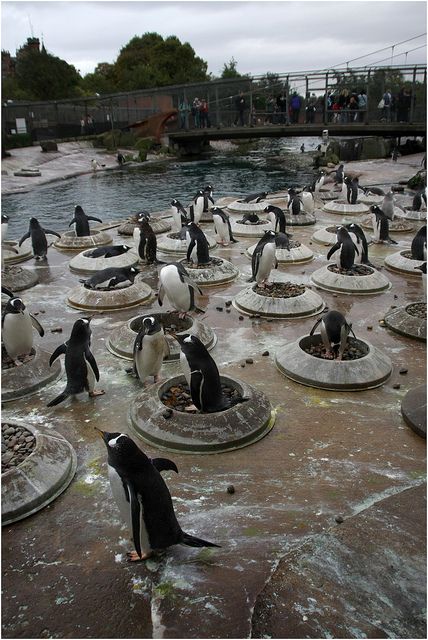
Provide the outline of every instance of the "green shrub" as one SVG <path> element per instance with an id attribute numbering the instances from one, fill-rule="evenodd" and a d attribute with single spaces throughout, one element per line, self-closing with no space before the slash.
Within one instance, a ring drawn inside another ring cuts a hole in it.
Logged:
<path id="1" fill-rule="evenodd" d="M 30 134 L 26 133 L 27 134 L 21 133 L 22 134 L 6 135 L 5 138 L 5 148 L 7 149 L 20 148 L 25 147 L 32 146 L 32 138 Z"/>
<path id="2" fill-rule="evenodd" d="M 411 178 L 407 183 L 407 187 L 410 189 L 415 190 L 423 189 L 426 185 L 426 174 L 424 178 L 424 176 L 422 172 L 418 173 Z"/>

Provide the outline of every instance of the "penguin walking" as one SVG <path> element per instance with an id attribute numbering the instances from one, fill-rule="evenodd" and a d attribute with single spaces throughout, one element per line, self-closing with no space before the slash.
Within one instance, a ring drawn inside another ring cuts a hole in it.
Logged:
<path id="1" fill-rule="evenodd" d="M 411 244 L 411 249 L 412 259 L 416 260 L 420 260 L 427 261 L 427 226 L 425 225 L 421 227 L 414 237 Z"/>
<path id="2" fill-rule="evenodd" d="M 355 223 L 345 224 L 345 227 L 348 231 L 351 238 L 357 248 L 358 253 L 355 259 L 355 263 L 370 264 L 368 257 L 368 245 L 366 237 L 362 228 L 357 224 Z"/>
<path id="3" fill-rule="evenodd" d="M 79 279 L 79 282 L 83 284 L 86 289 L 115 289 L 119 284 L 123 286 L 124 283 L 128 282 L 132 285 L 137 274 L 140 273 L 135 267 L 129 266 L 131 267 L 110 267 L 99 271 L 87 279 Z"/>
<path id="4" fill-rule="evenodd" d="M 171 201 L 171 207 L 174 224 L 174 230 L 176 233 L 180 233 L 183 227 L 187 225 L 190 221 L 186 210 L 183 206 L 176 198 Z"/>
<path id="5" fill-rule="evenodd" d="M 311 337 L 320 323 L 321 325 L 320 330 L 322 341 L 326 351 L 325 358 L 332 359 L 342 360 L 344 350 L 345 350 L 349 334 L 351 332 L 355 339 L 355 335 L 352 329 L 352 324 L 348 323 L 343 315 L 337 311 L 333 310 L 328 312 L 321 318 L 317 320 L 310 333 Z"/>
<path id="6" fill-rule="evenodd" d="M 267 285 L 267 282 L 272 268 L 278 268 L 278 262 L 276 258 L 276 234 L 272 231 L 267 231 L 257 244 L 252 255 L 252 276 L 249 282 L 256 281 L 257 285 L 264 289 Z"/>
<path id="7" fill-rule="evenodd" d="M 189 334 L 177 334 L 173 337 L 177 340 L 190 368 L 190 390 L 193 404 L 202 413 L 211 413 L 225 410 L 236 404 L 246 401 L 244 398 L 235 398 L 231 399 L 224 395 L 217 366 L 207 349 L 197 336 Z"/>
<path id="8" fill-rule="evenodd" d="M 195 222 L 191 222 L 187 225 L 186 234 L 186 238 L 188 246 L 186 258 L 188 262 L 192 262 L 198 265 L 203 264 L 207 264 L 210 262 L 209 249 L 209 245 L 205 235 Z"/>
<path id="9" fill-rule="evenodd" d="M 336 252 L 338 252 L 337 257 L 337 263 L 338 267 L 344 270 L 351 270 L 355 262 L 355 256 L 359 253 L 357 248 L 353 242 L 348 231 L 345 227 L 342 226 L 337 228 L 337 241 L 330 249 L 327 255 L 327 261 Z"/>
<path id="10" fill-rule="evenodd" d="M 165 337 L 164 330 L 159 320 L 153 316 L 145 316 L 142 321 L 142 326 L 135 339 L 133 349 L 133 364 L 132 373 L 139 378 L 143 385 L 146 386 L 146 380 L 148 376 L 154 376 L 154 383 L 161 381 L 160 372 L 163 360 L 169 355 L 170 351 L 168 343 Z"/>
<path id="11" fill-rule="evenodd" d="M 371 205 L 370 209 L 374 235 L 373 242 L 378 243 L 386 242 L 390 244 L 396 244 L 398 243 L 389 236 L 389 218 L 385 214 L 382 209 L 375 205 Z"/>
<path id="12" fill-rule="evenodd" d="M 383 200 L 381 207 L 382 210 L 385 215 L 390 221 L 394 221 L 394 196 L 392 191 L 386 193 Z"/>
<path id="13" fill-rule="evenodd" d="M 258 203 L 267 198 L 268 192 L 259 192 L 250 194 L 243 198 L 243 199 L 239 200 L 239 202 L 246 203 Z"/>
<path id="14" fill-rule="evenodd" d="M 68 226 L 70 227 L 73 224 L 75 224 L 75 233 L 77 237 L 90 236 L 89 220 L 96 221 L 102 223 L 102 220 L 96 217 L 91 216 L 87 216 L 80 205 L 75 206 L 74 216 Z"/>
<path id="15" fill-rule="evenodd" d="M 7 214 L 2 214 L 1 217 L 1 241 L 2 243 L 6 240 L 7 236 L 8 228 L 9 216 L 5 215 Z"/>
<path id="16" fill-rule="evenodd" d="M 230 245 L 230 242 L 235 243 L 239 242 L 233 237 L 229 215 L 222 209 L 218 207 L 212 207 L 211 210 L 215 231 L 219 239 L 219 243 L 224 246 Z"/>
<path id="17" fill-rule="evenodd" d="M 263 211 L 267 214 L 267 216 L 270 221 L 272 226 L 272 230 L 276 232 L 286 233 L 286 219 L 284 211 L 280 208 L 276 206 L 272 205 L 268 205 Z"/>
<path id="18" fill-rule="evenodd" d="M 136 250 L 141 261 L 145 261 L 149 264 L 157 263 L 157 241 L 156 236 L 145 214 L 139 214 L 136 227 L 134 228 L 133 235 Z"/>
<path id="19" fill-rule="evenodd" d="M 46 260 L 47 258 L 48 242 L 46 236 L 46 234 L 54 235 L 60 238 L 60 234 L 54 231 L 42 227 L 36 218 L 32 217 L 29 223 L 29 231 L 22 236 L 18 244 L 19 248 L 25 240 L 31 237 L 31 241 L 34 257 L 35 255 L 36 260 Z"/>
<path id="20" fill-rule="evenodd" d="M 195 304 L 195 294 L 203 295 L 203 293 L 196 283 L 193 282 L 184 266 L 180 263 L 171 263 L 162 267 L 159 273 L 159 283 L 158 303 L 162 307 L 165 295 L 175 310 L 179 312 L 179 317 L 185 317 L 188 312 L 194 310 L 202 313 L 204 311 Z"/>
<path id="21" fill-rule="evenodd" d="M 194 547 L 220 547 L 215 544 L 186 533 L 181 529 L 176 517 L 170 493 L 160 473 L 165 470 L 179 471 L 173 461 L 162 458 L 149 459 L 138 447 L 134 441 L 125 434 L 104 432 L 97 429 L 100 433 L 106 446 L 108 454 L 108 473 L 111 489 L 122 518 L 131 532 L 135 550 L 127 553 L 128 560 L 132 562 L 144 560 L 150 557 L 155 551 L 165 549 L 176 544 L 181 544 Z"/>
<path id="22" fill-rule="evenodd" d="M 97 248 L 87 252 L 85 252 L 85 256 L 91 258 L 98 258 L 102 257 L 107 258 L 116 257 L 123 254 L 127 253 L 131 247 L 124 245 L 111 245 L 113 246 L 101 247 L 97 247 Z"/>
<path id="23" fill-rule="evenodd" d="M 6 305 L 5 309 L 2 315 L 2 340 L 6 351 L 8 355 L 14 362 L 16 366 L 20 366 L 29 359 L 33 346 L 33 327 L 39 333 L 40 337 L 44 337 L 44 329 L 38 321 L 28 310 L 21 297 L 16 297 L 12 295 Z M 6 290 L 2 286 L 2 292 Z M 21 357 L 23 361 L 17 358 Z"/>
<path id="24" fill-rule="evenodd" d="M 47 404 L 48 407 L 56 406 L 72 395 L 88 391 L 89 397 L 94 397 L 106 393 L 102 390 L 95 390 L 95 381 L 99 381 L 99 372 L 97 364 L 90 348 L 91 339 L 90 318 L 80 318 L 74 323 L 69 340 L 57 347 L 50 358 L 50 367 L 60 355 L 65 354 L 65 368 L 67 379 L 66 387 L 62 393 Z"/>
<path id="25" fill-rule="evenodd" d="M 427 271 L 426 266 L 427 268 L 427 264 L 425 261 L 424 263 L 413 268 L 421 271 L 423 288 L 424 296 L 424 300 L 426 300 L 427 296 Z"/>

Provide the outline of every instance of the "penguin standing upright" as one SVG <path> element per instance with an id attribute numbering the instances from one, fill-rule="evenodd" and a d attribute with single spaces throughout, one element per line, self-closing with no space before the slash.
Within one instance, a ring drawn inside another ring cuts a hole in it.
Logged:
<path id="1" fill-rule="evenodd" d="M 358 177 L 354 177 L 356 178 L 351 179 L 349 185 L 349 189 L 347 193 L 348 201 L 348 203 L 352 205 L 357 204 L 359 189 L 359 182 Z"/>
<path id="2" fill-rule="evenodd" d="M 150 459 L 140 450 L 133 440 L 125 434 L 104 432 L 97 429 L 101 434 L 108 451 L 108 473 L 111 489 L 122 518 L 131 532 L 135 550 L 127 553 L 128 561 L 140 561 L 149 558 L 154 551 L 163 549 L 176 544 L 181 544 L 194 547 L 216 547 L 220 546 L 186 533 L 182 530 L 175 515 L 170 493 L 159 471 L 170 470 L 178 471 L 176 465 L 170 460 L 163 458 Z"/>
<path id="3" fill-rule="evenodd" d="M 139 214 L 136 227 L 134 228 L 133 235 L 136 250 L 141 261 L 145 260 L 148 264 L 152 264 L 157 261 L 157 242 L 156 235 L 148 221 L 146 214 Z"/>
<path id="4" fill-rule="evenodd" d="M 303 208 L 303 204 L 298 194 L 295 195 L 293 195 L 289 201 L 288 206 L 289 211 L 293 216 L 296 215 L 300 215 L 305 213 Z"/>
<path id="5" fill-rule="evenodd" d="M 389 236 L 389 219 L 379 207 L 373 204 L 370 208 L 374 235 L 373 241 L 376 243 L 387 242 L 390 244 L 396 244 L 398 243 Z"/>
<path id="6" fill-rule="evenodd" d="M 1 217 L 1 241 L 2 243 L 6 240 L 7 236 L 8 228 L 9 216 L 2 214 Z"/>
<path id="7" fill-rule="evenodd" d="M 352 269 L 355 262 L 355 256 L 359 253 L 357 248 L 353 242 L 348 231 L 345 227 L 342 226 L 337 228 L 337 241 L 330 249 L 327 255 L 327 261 L 336 252 L 338 252 L 337 259 L 337 264 L 341 269 L 348 270 Z"/>
<path id="8" fill-rule="evenodd" d="M 191 222 L 187 225 L 186 238 L 188 245 L 186 258 L 188 262 L 192 262 L 198 265 L 203 264 L 207 264 L 210 262 L 209 249 L 209 245 L 205 235 L 195 222 Z"/>
<path id="9" fill-rule="evenodd" d="M 413 268 L 421 271 L 423 288 L 424 296 L 424 300 L 426 300 L 427 294 L 427 271 L 426 266 L 427 268 L 427 263 L 425 262 L 420 265 L 419 265 Z"/>
<path id="10" fill-rule="evenodd" d="M 17 367 L 24 363 L 17 358 L 22 357 L 26 361 L 30 355 L 33 347 L 33 326 L 42 338 L 44 335 L 44 329 L 33 315 L 29 313 L 23 301 L 20 297 L 12 297 L 8 301 L 2 316 L 2 338 L 5 349 L 8 355 L 14 362 Z"/>
<path id="11" fill-rule="evenodd" d="M 257 244 L 252 255 L 252 278 L 248 281 L 256 281 L 257 285 L 265 289 L 272 268 L 278 268 L 278 262 L 276 258 L 276 234 L 272 231 L 267 231 Z"/>
<path id="12" fill-rule="evenodd" d="M 272 205 L 268 205 L 263 211 L 267 214 L 267 216 L 270 221 L 272 226 L 272 230 L 276 232 L 286 233 L 286 219 L 284 211 L 280 208 L 276 206 Z"/>
<path id="13" fill-rule="evenodd" d="M 222 209 L 218 207 L 212 207 L 211 210 L 214 225 L 216 233 L 219 238 L 219 243 L 223 245 L 227 245 L 231 242 L 236 243 L 239 242 L 233 237 L 229 215 Z"/>
<path id="14" fill-rule="evenodd" d="M 394 196 L 391 190 L 390 192 L 386 193 L 383 200 L 381 207 L 382 210 L 385 215 L 390 221 L 394 221 Z"/>
<path id="15" fill-rule="evenodd" d="M 195 223 L 197 225 L 199 224 L 204 208 L 205 196 L 203 190 L 198 190 L 198 191 L 189 207 L 190 221 Z"/>
<path id="16" fill-rule="evenodd" d="M 175 310 L 178 311 L 180 316 L 185 316 L 187 312 L 194 310 L 196 311 L 203 312 L 195 303 L 195 293 L 203 296 L 201 289 L 191 279 L 184 266 L 180 263 L 171 263 L 161 268 L 159 275 L 159 284 L 158 303 L 162 307 L 165 294 L 168 299 Z"/>
<path id="17" fill-rule="evenodd" d="M 313 214 L 315 210 L 315 202 L 313 193 L 311 187 L 305 187 L 299 195 L 302 203 L 304 213 Z"/>
<path id="18" fill-rule="evenodd" d="M 342 162 L 337 168 L 335 172 L 334 180 L 337 185 L 342 185 L 344 178 L 344 165 Z"/>
<path id="19" fill-rule="evenodd" d="M 190 220 L 188 216 L 187 212 L 181 203 L 176 199 L 171 200 L 171 207 L 174 224 L 174 230 L 176 233 L 180 233 L 183 227 L 187 225 Z"/>
<path id="20" fill-rule="evenodd" d="M 78 279 L 87 289 L 114 289 L 119 284 L 123 285 L 126 281 L 133 285 L 136 276 L 139 272 L 135 267 L 132 266 L 128 267 L 111 267 L 98 271 L 93 275 L 86 279 Z"/>
<path id="21" fill-rule="evenodd" d="M 25 240 L 30 237 L 34 256 L 35 256 L 36 260 L 46 260 L 47 256 L 48 244 L 46 234 L 54 235 L 60 238 L 60 234 L 54 231 L 47 229 L 45 229 L 41 226 L 36 218 L 32 217 L 29 223 L 29 231 L 21 237 L 19 244 L 19 248 Z"/>
<path id="22" fill-rule="evenodd" d="M 348 231 L 351 238 L 357 248 L 358 252 L 354 263 L 369 264 L 368 253 L 368 244 L 363 229 L 357 224 L 355 223 L 345 224 L 345 227 Z"/>
<path id="23" fill-rule="evenodd" d="M 320 331 L 323 344 L 326 350 L 325 357 L 331 359 L 335 357 L 335 351 L 337 354 L 337 359 L 341 361 L 346 346 L 349 334 L 351 332 L 355 339 L 355 335 L 352 329 L 352 324 L 348 323 L 343 315 L 337 311 L 333 310 L 328 312 L 321 318 L 317 320 L 310 333 L 310 337 L 313 335 L 318 325 L 321 323 Z"/>
<path id="24" fill-rule="evenodd" d="M 49 407 L 55 406 L 64 401 L 67 397 L 87 391 L 90 397 L 94 397 L 106 393 L 102 390 L 95 390 L 95 380 L 99 382 L 99 372 L 97 364 L 93 355 L 90 349 L 91 339 L 90 318 L 80 318 L 74 323 L 69 340 L 57 347 L 50 358 L 50 367 L 60 355 L 65 354 L 65 368 L 67 379 L 66 387 L 62 393 L 46 405 Z"/>
<path id="25" fill-rule="evenodd" d="M 133 349 L 133 374 L 138 377 L 145 387 L 147 376 L 154 376 L 154 383 L 160 382 L 160 372 L 163 360 L 169 355 L 170 351 L 168 343 L 166 339 L 162 325 L 156 316 L 145 316 L 142 321 L 142 326 L 135 339 Z"/>
<path id="26" fill-rule="evenodd" d="M 411 245 L 411 249 L 412 259 L 417 260 L 422 260 L 426 261 L 427 257 L 427 226 L 425 225 L 419 229 L 412 241 Z"/>
<path id="27" fill-rule="evenodd" d="M 213 187 L 211 184 L 207 184 L 202 190 L 204 195 L 204 202 L 203 213 L 207 213 L 214 205 L 213 192 Z"/>
<path id="28" fill-rule="evenodd" d="M 314 183 L 314 192 L 317 193 L 319 192 L 325 181 L 325 173 L 322 169 L 319 174 Z"/>
<path id="29" fill-rule="evenodd" d="M 73 224 L 75 224 L 75 232 L 77 237 L 90 236 L 89 220 L 97 221 L 102 223 L 102 220 L 96 217 L 91 216 L 87 216 L 80 205 L 76 205 L 73 219 L 71 221 L 68 226 L 70 227 Z"/>

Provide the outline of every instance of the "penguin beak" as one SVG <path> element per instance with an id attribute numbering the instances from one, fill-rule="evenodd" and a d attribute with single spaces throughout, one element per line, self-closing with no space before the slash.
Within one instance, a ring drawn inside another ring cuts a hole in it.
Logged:
<path id="1" fill-rule="evenodd" d="M 104 441 L 106 444 L 108 441 L 108 433 L 101 430 L 96 427 L 94 427 L 94 431 L 95 429 L 100 435 L 100 436 Z"/>
<path id="2" fill-rule="evenodd" d="M 183 344 L 184 338 L 182 335 L 175 334 L 172 333 L 170 334 L 180 345 Z"/>

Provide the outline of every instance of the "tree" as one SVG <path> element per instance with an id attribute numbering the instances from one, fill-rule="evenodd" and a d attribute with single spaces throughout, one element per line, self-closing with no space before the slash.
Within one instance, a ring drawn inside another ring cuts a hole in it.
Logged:
<path id="1" fill-rule="evenodd" d="M 239 78 L 243 76 L 237 71 L 237 62 L 234 58 L 233 55 L 232 57 L 229 62 L 230 63 L 224 63 L 224 64 L 221 76 L 222 79 Z"/>
<path id="2" fill-rule="evenodd" d="M 92 95 L 96 93 L 102 94 L 103 93 L 113 93 L 117 91 L 114 76 L 114 65 L 104 62 L 97 65 L 93 73 L 86 74 L 82 79 L 81 86 L 84 91 L 87 95 Z"/>

